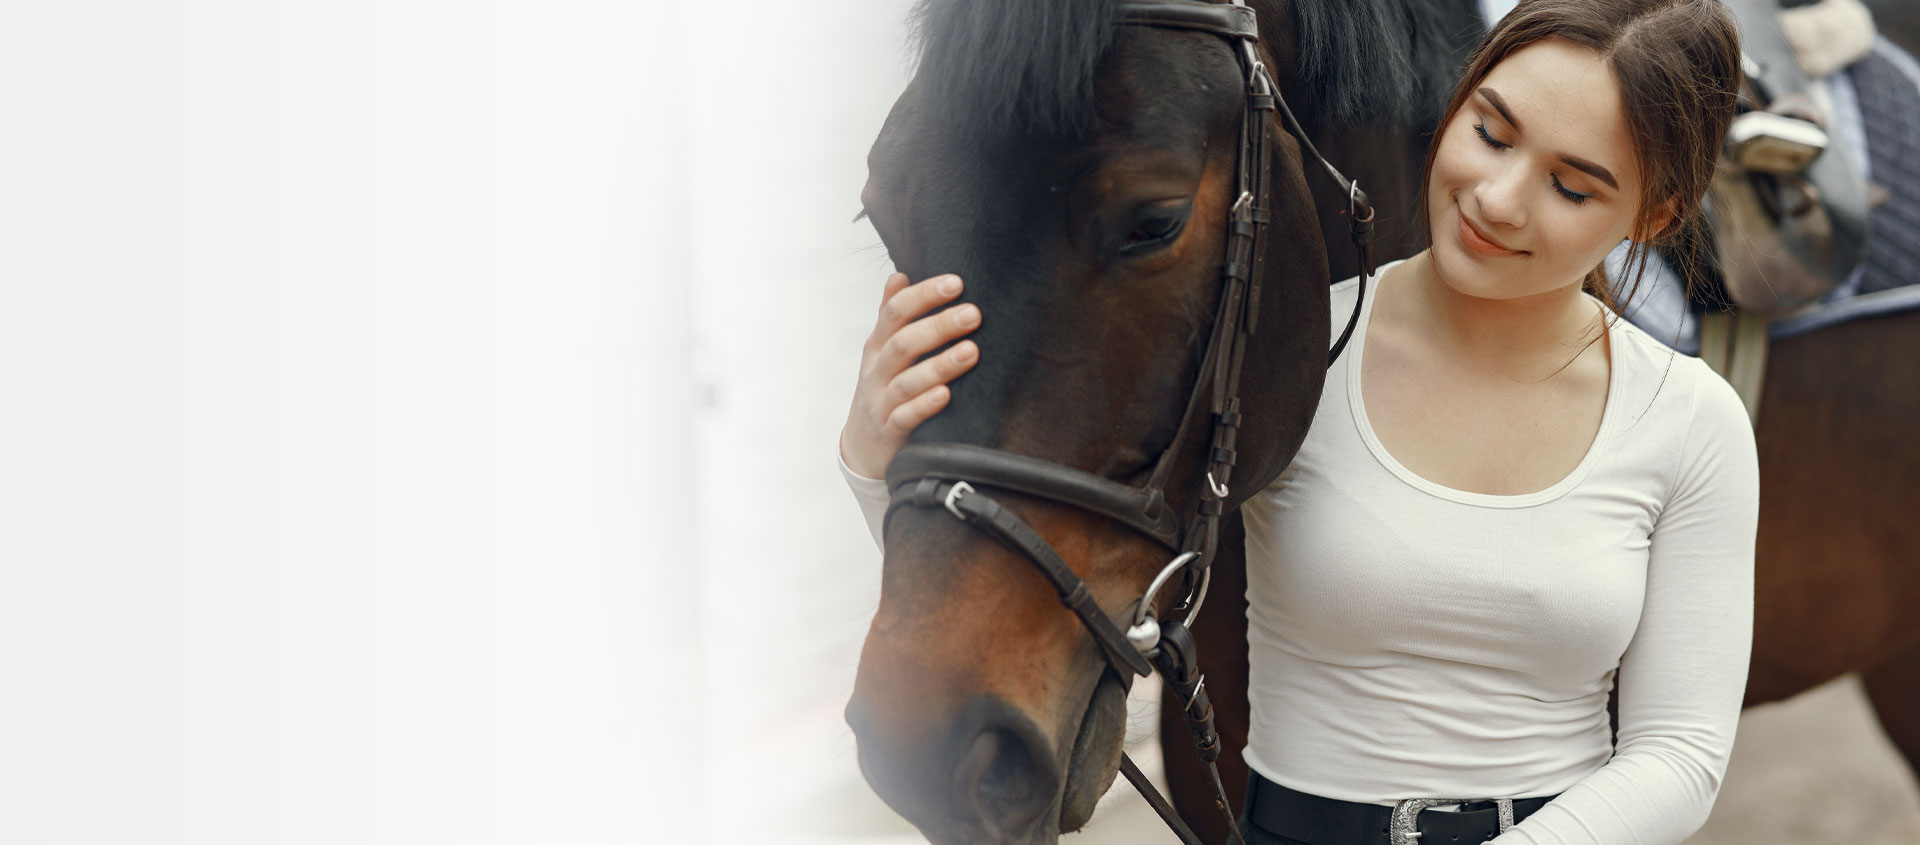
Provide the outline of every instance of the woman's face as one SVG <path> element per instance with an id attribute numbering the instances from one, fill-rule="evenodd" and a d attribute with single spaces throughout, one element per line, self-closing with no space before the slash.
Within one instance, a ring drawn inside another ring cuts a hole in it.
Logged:
<path id="1" fill-rule="evenodd" d="M 1547 38 L 1529 44 L 1495 65 L 1440 134 L 1427 192 L 1428 218 L 1432 223 L 1432 258 L 1438 277 L 1461 294 L 1492 299 L 1518 299 L 1575 284 L 1629 234 L 1642 189 L 1616 80 L 1598 53 L 1559 38 Z"/>

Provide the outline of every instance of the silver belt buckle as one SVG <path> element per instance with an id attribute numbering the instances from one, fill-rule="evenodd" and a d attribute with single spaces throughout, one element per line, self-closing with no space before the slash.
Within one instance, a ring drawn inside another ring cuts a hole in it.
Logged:
<path id="1" fill-rule="evenodd" d="M 1512 799 L 1500 798 L 1457 799 L 1452 798 L 1416 798 L 1400 800 L 1394 807 L 1389 826 L 1389 845 L 1418 845 L 1422 834 L 1417 828 L 1417 818 L 1420 812 L 1429 807 L 1441 805 L 1491 802 L 1496 804 L 1498 815 L 1498 828 L 1500 833 L 1504 833 L 1515 825 Z"/>

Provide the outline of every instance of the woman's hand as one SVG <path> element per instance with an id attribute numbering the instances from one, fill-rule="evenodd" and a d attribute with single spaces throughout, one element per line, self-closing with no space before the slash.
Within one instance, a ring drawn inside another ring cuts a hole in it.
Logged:
<path id="1" fill-rule="evenodd" d="M 870 478 L 883 478 L 886 466 L 914 428 L 944 408 L 951 395 L 946 383 L 972 367 L 979 358 L 975 342 L 964 339 L 936 356 L 915 362 L 928 352 L 977 328 L 982 318 L 978 307 L 968 302 L 927 316 L 929 310 L 950 302 L 962 292 L 961 279 L 949 273 L 909 285 L 906 275 L 894 272 L 886 280 L 877 325 L 864 346 L 856 392 L 840 440 L 841 456 L 855 473 Z"/>

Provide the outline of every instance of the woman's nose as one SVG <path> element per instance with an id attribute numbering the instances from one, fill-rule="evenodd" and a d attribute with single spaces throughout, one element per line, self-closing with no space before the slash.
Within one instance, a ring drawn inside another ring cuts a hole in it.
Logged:
<path id="1" fill-rule="evenodd" d="M 1524 226 L 1526 219 L 1525 191 L 1527 184 L 1525 168 L 1516 163 L 1490 173 L 1475 186 L 1474 193 L 1481 215 L 1487 223 L 1510 227 Z"/>

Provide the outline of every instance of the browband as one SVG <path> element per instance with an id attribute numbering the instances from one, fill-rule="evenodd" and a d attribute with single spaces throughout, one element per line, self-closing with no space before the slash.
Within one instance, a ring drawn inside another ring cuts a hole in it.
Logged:
<path id="1" fill-rule="evenodd" d="M 1188 29 L 1213 33 L 1224 37 L 1258 40 L 1258 30 L 1254 9 L 1243 5 L 1195 3 L 1190 0 L 1177 0 L 1173 2 L 1131 2 L 1124 5 L 1120 23 L 1126 24 Z"/>

